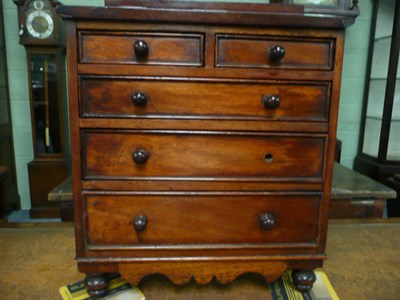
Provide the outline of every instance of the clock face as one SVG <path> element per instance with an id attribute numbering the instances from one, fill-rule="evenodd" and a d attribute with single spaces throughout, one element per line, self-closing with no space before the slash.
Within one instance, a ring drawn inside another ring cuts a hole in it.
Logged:
<path id="1" fill-rule="evenodd" d="M 54 22 L 52 16 L 48 12 L 41 10 L 31 12 L 27 17 L 26 22 L 26 27 L 28 32 L 32 37 L 40 39 L 45 39 L 49 37 L 54 31 Z M 36 2 L 41 2 L 40 0 Z"/>

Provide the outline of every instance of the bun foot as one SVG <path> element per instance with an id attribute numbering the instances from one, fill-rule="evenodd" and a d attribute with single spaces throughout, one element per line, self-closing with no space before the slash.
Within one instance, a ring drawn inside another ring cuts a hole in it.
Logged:
<path id="1" fill-rule="evenodd" d="M 86 276 L 85 281 L 85 286 L 87 290 L 89 295 L 95 298 L 97 298 L 101 297 L 105 295 L 107 291 L 109 280 L 109 279 L 106 273 L 91 273 Z"/>
<path id="2" fill-rule="evenodd" d="M 293 282 L 297 290 L 303 293 L 307 293 L 311 290 L 316 279 L 315 273 L 313 271 L 305 270 L 293 270 L 292 272 L 292 276 Z"/>

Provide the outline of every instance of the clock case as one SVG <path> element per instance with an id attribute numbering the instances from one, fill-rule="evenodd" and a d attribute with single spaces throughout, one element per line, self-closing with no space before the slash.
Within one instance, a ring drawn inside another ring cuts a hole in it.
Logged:
<path id="1" fill-rule="evenodd" d="M 41 0 L 44 4 L 44 8 L 38 11 L 45 11 L 52 15 L 54 26 L 53 34 L 46 38 L 35 38 L 29 34 L 26 25 L 26 20 L 29 14 L 38 10 L 33 7 L 36 0 L 12 0 L 17 5 L 20 36 L 20 44 L 24 46 L 26 50 L 30 105 L 32 128 L 33 151 L 34 157 L 32 161 L 28 163 L 28 171 L 31 205 L 30 218 L 61 218 L 59 202 L 48 202 L 48 193 L 69 176 L 69 170 L 66 158 L 64 135 L 62 100 L 63 87 L 65 83 L 63 65 L 65 50 L 61 42 L 60 33 L 59 17 L 54 9 L 63 5 L 59 2 L 50 0 Z M 49 139 L 54 141 L 53 137 L 58 137 L 58 146 L 51 150 L 38 146 L 43 139 L 46 131 L 42 126 L 48 122 L 47 126 Z M 38 69 L 41 65 L 47 74 L 47 80 L 42 78 L 39 82 L 49 82 L 41 87 L 37 80 Z M 48 61 L 48 69 L 41 63 Z"/>
<path id="2" fill-rule="evenodd" d="M 36 10 L 32 4 L 36 1 L 28 0 L 13 0 L 17 6 L 18 12 L 18 20 L 20 35 L 20 44 L 27 46 L 57 46 L 60 44 L 59 23 L 59 17 L 55 11 L 58 6 L 62 5 L 60 2 L 51 0 L 42 0 L 44 4 L 44 9 L 42 10 L 48 12 L 52 16 L 54 24 L 54 28 L 53 32 L 49 37 L 41 39 L 40 38 L 36 38 L 30 35 L 27 30 L 26 21 L 29 13 Z"/>

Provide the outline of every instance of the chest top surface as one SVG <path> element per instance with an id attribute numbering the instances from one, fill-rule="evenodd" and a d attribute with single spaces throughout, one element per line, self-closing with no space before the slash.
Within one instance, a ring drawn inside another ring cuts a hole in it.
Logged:
<path id="1" fill-rule="evenodd" d="M 350 0 L 345 0 L 347 7 L 313 6 L 278 4 L 236 3 L 223 2 L 181 1 L 126 0 L 106 1 L 107 7 L 81 7 L 61 6 L 56 10 L 64 19 L 84 19 L 108 21 L 112 20 L 172 23 L 211 24 L 223 24 L 253 26 L 273 26 L 307 28 L 343 28 L 353 24 L 355 19 L 359 14 L 358 5 L 350 5 Z"/>

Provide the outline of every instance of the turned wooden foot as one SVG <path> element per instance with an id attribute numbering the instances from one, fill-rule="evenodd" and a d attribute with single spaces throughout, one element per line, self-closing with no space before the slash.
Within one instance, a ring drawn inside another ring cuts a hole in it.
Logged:
<path id="1" fill-rule="evenodd" d="M 293 270 L 292 272 L 292 276 L 293 282 L 297 290 L 298 290 L 303 293 L 307 293 L 311 290 L 316 279 L 315 273 L 311 270 Z"/>
<path id="2" fill-rule="evenodd" d="M 85 286 L 90 296 L 97 298 L 100 297 L 104 296 L 107 291 L 108 284 L 109 282 L 109 278 L 107 274 L 105 273 L 91 273 L 86 276 L 85 281 Z"/>

